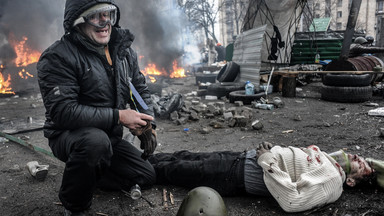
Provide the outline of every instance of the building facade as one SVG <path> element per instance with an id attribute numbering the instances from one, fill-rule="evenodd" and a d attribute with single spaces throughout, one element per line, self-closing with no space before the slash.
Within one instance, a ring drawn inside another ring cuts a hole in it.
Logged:
<path id="1" fill-rule="evenodd" d="M 334 31 L 344 31 L 347 27 L 349 12 L 352 2 L 352 0 L 307 0 L 307 13 L 303 13 L 303 18 L 297 31 L 308 31 L 312 18 L 323 18 L 330 17 L 331 19 L 329 26 L 329 30 Z M 241 31 L 242 24 L 246 11 L 249 6 L 249 0 L 219 0 L 221 6 L 223 5 L 220 11 L 219 21 L 220 31 L 220 39 L 224 44 L 231 43 L 233 35 L 238 35 Z M 355 28 L 356 31 L 365 35 L 369 35 L 374 37 L 376 41 L 380 42 L 381 29 L 383 29 L 384 24 L 382 20 L 384 13 L 384 0 L 362 0 Z"/>

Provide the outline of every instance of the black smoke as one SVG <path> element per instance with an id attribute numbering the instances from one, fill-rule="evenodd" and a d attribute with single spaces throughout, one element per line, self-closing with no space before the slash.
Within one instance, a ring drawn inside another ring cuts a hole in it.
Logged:
<path id="1" fill-rule="evenodd" d="M 62 27 L 64 4 L 66 0 L 35 0 L 31 1 L 21 0 L 1 0 L 0 5 L 0 61 L 3 61 L 3 64 L 11 65 L 13 58 L 15 58 L 15 53 L 9 42 L 13 39 L 20 42 L 24 36 L 28 38 L 27 43 L 31 48 L 38 51 L 42 51 L 61 36 L 64 32 Z"/>
<path id="2" fill-rule="evenodd" d="M 121 11 L 120 26 L 130 29 L 135 36 L 134 45 L 139 55 L 143 56 L 142 63 L 142 67 L 150 63 L 155 63 L 159 68 L 163 68 L 169 71 L 172 67 L 172 62 L 175 60 L 180 60 L 180 58 L 183 54 L 183 43 L 184 41 L 182 31 L 184 24 L 181 13 L 177 9 L 173 7 L 161 9 L 163 5 L 159 5 L 161 1 L 165 4 L 166 1 L 141 0 L 134 1 L 117 0 Z"/>
<path id="3" fill-rule="evenodd" d="M 174 7 L 163 8 L 160 2 L 169 2 L 167 1 L 139 0 L 128 1 L 124 0 L 115 0 L 119 6 L 121 13 L 120 26 L 130 29 L 135 36 L 133 47 L 137 51 L 139 56 L 143 56 L 140 66 L 143 67 L 149 63 L 153 63 L 157 65 L 161 68 L 170 69 L 174 60 L 180 58 L 183 54 L 183 47 L 184 42 L 182 31 L 184 25 L 181 13 Z M 42 52 L 64 34 L 63 23 L 65 0 L 0 0 L 0 64 L 4 64 L 11 65 L 12 60 L 15 58 L 15 53 L 9 43 L 11 36 L 20 41 L 24 36 L 28 38 L 27 45 L 33 49 Z"/>

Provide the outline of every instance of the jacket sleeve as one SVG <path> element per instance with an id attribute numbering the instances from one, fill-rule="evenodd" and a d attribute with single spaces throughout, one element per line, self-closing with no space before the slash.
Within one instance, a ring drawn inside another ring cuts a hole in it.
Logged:
<path id="1" fill-rule="evenodd" d="M 140 70 L 138 65 L 137 54 L 130 48 L 128 59 L 128 62 L 130 66 L 130 74 L 129 74 L 132 83 L 146 104 L 147 104 L 148 108 L 149 109 L 145 110 L 137 103 L 135 104 L 137 105 L 140 112 L 150 115 L 154 118 L 153 102 L 151 98 L 151 94 L 148 88 L 145 77 Z M 155 126 L 155 122 L 153 120 L 152 124 Z"/>
<path id="2" fill-rule="evenodd" d="M 80 88 L 77 79 L 76 67 L 71 62 L 75 61 L 70 57 L 72 55 L 61 56 L 53 52 L 46 51 L 41 57 L 37 65 L 38 73 L 38 79 L 39 85 L 46 110 L 46 117 L 50 125 L 57 129 L 74 129 L 82 127 L 94 127 L 102 129 L 111 129 L 118 121 L 118 110 L 106 107 L 97 107 L 84 105 L 79 102 L 79 94 Z"/>
<path id="3" fill-rule="evenodd" d="M 318 165 L 312 170 L 298 174 L 300 171 L 300 166 L 296 167 L 294 163 L 290 163 L 278 161 L 284 155 L 275 154 L 271 152 L 268 152 L 261 155 L 258 159 L 258 164 L 263 168 L 264 174 L 264 180 L 267 187 L 270 192 L 285 212 L 299 212 L 304 211 L 336 201 L 340 196 L 342 192 L 342 185 L 343 183 L 337 172 L 329 172 L 334 166 L 329 167 L 327 163 Z M 293 179 L 295 175 L 300 176 L 296 179 Z M 305 162 L 306 158 L 302 161 Z"/>

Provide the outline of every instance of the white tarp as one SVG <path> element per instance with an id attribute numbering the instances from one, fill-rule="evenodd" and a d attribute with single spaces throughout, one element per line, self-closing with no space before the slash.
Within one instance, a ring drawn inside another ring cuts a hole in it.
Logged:
<path id="1" fill-rule="evenodd" d="M 266 29 L 265 40 L 262 45 L 261 62 L 282 63 L 290 63 L 291 48 L 293 44 L 293 40 L 296 29 L 295 23 L 299 20 L 302 10 L 304 4 L 299 0 L 253 0 L 250 4 L 250 9 L 247 14 L 248 18 L 253 20 L 247 20 L 254 25 L 252 26 L 247 26 L 251 28 L 256 28 L 267 25 Z M 271 38 L 276 42 L 278 43 L 271 43 Z M 273 50 L 273 44 L 277 49 Z M 275 58 L 277 60 L 271 60 L 271 58 Z M 252 6 L 251 4 L 257 4 Z M 251 14 L 256 14 L 255 16 Z"/>

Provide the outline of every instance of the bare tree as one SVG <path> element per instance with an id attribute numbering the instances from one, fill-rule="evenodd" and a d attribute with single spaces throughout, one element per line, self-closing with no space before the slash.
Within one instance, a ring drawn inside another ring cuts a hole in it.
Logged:
<path id="1" fill-rule="evenodd" d="M 192 26 L 191 27 L 192 30 L 203 29 L 207 42 L 210 36 L 216 43 L 218 42 L 217 38 L 215 34 L 215 26 L 218 17 L 218 13 L 223 5 L 223 4 L 216 5 L 215 2 L 217 1 L 205 0 L 190 0 L 182 1 L 184 0 L 179 0 L 178 3 L 183 12 L 185 13 Z"/>
<path id="2" fill-rule="evenodd" d="M 235 23 L 234 22 L 235 33 L 236 35 L 240 34 L 241 30 L 242 23 L 243 23 L 246 11 L 249 4 L 249 0 L 225 0 L 224 2 L 228 18 L 228 19 L 232 19 Z"/>

